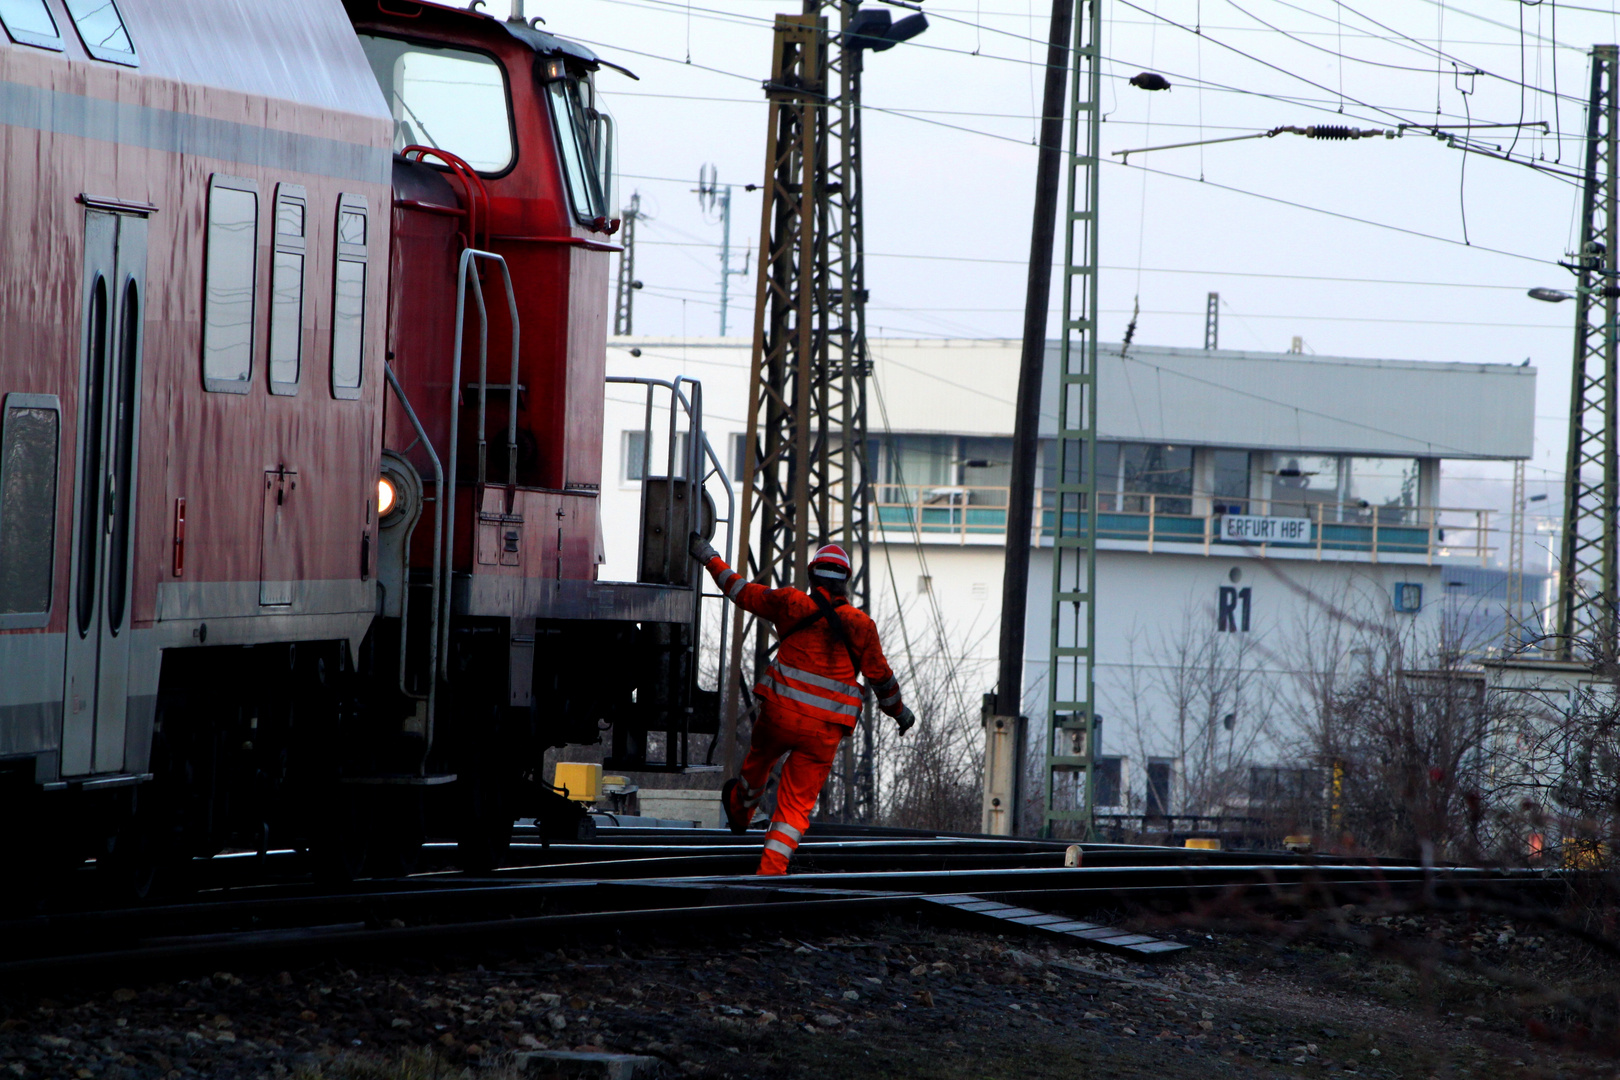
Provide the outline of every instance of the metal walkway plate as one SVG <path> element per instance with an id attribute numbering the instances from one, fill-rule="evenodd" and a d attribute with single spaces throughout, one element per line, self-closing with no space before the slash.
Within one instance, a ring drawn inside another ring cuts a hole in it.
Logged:
<path id="1" fill-rule="evenodd" d="M 919 897 L 924 901 L 968 915 L 981 916 L 1099 949 L 1140 959 L 1157 959 L 1185 950 L 1187 945 L 1142 934 L 1072 919 L 964 894 Z"/>

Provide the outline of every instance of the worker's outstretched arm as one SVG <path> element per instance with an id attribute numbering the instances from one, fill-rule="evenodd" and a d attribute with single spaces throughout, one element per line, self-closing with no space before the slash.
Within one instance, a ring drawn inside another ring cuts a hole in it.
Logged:
<path id="1" fill-rule="evenodd" d="M 694 532 L 691 537 L 689 548 L 691 555 L 702 563 L 725 595 L 745 610 L 775 622 L 780 614 L 773 591 L 760 584 L 748 582 L 730 567 L 702 535 Z"/>
<path id="2" fill-rule="evenodd" d="M 870 619 L 862 617 L 857 628 L 851 626 L 853 643 L 861 658 L 861 673 L 871 686 L 881 710 L 896 720 L 902 735 L 916 722 L 915 714 L 904 704 L 898 680 L 884 656 L 875 626 Z"/>

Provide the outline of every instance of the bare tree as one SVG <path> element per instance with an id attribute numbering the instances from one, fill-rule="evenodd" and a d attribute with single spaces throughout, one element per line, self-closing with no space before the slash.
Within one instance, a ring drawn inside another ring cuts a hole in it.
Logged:
<path id="1" fill-rule="evenodd" d="M 1437 625 L 1397 624 L 1394 615 L 1373 605 L 1386 603 L 1380 595 L 1376 602 L 1350 606 L 1345 596 L 1323 610 L 1306 637 L 1311 665 L 1300 677 L 1310 707 L 1301 734 L 1301 755 L 1316 763 L 1323 778 L 1323 822 L 1330 842 L 1358 849 L 1423 859 L 1476 857 L 1490 838 L 1484 829 L 1494 777 L 1492 738 L 1511 719 L 1498 701 L 1485 693 L 1486 674 L 1479 662 L 1478 643 L 1466 639 L 1468 621 L 1443 611 Z"/>
<path id="2" fill-rule="evenodd" d="M 890 664 L 899 674 L 906 703 L 918 716 L 918 725 L 902 738 L 888 718 L 874 711 L 874 750 L 880 822 L 893 826 L 956 831 L 979 830 L 983 764 L 983 742 L 978 699 L 968 691 L 963 658 L 975 655 L 988 639 L 988 632 L 972 626 L 956 631 L 928 619 L 922 636 L 909 636 L 901 629 L 907 613 L 903 608 L 880 623 L 880 635 L 888 648 Z"/>
<path id="3" fill-rule="evenodd" d="M 1135 735 L 1144 756 L 1152 741 L 1151 728 L 1168 729 L 1172 736 L 1171 753 L 1180 763 L 1180 803 L 1186 812 L 1204 815 L 1228 814 L 1239 807 L 1247 788 L 1246 773 L 1256 749 L 1268 740 L 1276 680 L 1260 669 L 1265 657 L 1263 635 L 1220 631 L 1211 611 L 1189 600 L 1178 628 L 1162 636 L 1150 651 L 1150 682 L 1169 711 L 1166 724 L 1138 723 Z"/>

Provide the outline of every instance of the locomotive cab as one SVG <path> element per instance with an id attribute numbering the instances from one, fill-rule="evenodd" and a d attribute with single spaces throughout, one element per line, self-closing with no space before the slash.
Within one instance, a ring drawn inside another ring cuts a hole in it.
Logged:
<path id="1" fill-rule="evenodd" d="M 590 50 L 519 22 L 427 5 L 346 0 L 358 36 L 395 123 L 387 365 L 397 381 L 385 415 L 384 447 L 414 470 L 426 508 L 381 574 L 380 589 L 403 602 L 372 629 L 378 655 L 400 660 L 372 669 L 378 700 L 388 700 L 390 679 L 401 688 L 376 733 L 371 759 L 380 774 L 419 780 L 453 776 L 459 828 L 471 862 L 488 862 L 515 816 L 562 817 L 566 831 L 576 813 L 543 784 L 540 768 L 547 748 L 598 741 L 611 728 L 610 767 L 629 770 L 692 769 L 691 736 L 717 730 L 719 693 L 698 688 L 700 580 L 688 570 L 684 538 L 715 518 L 703 484 L 718 465 L 703 436 L 697 386 L 641 385 L 659 404 L 643 444 L 663 443 L 664 475 L 646 481 L 642 569 L 637 582 L 598 582 L 609 263 L 619 222 L 612 217 L 615 131 L 595 83 L 604 65 Z"/>

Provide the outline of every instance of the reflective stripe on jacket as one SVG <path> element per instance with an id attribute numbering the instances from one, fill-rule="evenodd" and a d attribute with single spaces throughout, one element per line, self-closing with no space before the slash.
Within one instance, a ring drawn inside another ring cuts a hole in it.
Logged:
<path id="1" fill-rule="evenodd" d="M 756 692 L 776 710 L 853 727 L 861 712 L 862 690 L 857 680 L 864 676 L 884 713 L 895 716 L 903 706 L 899 685 L 884 656 L 873 619 L 844 600 L 821 590 L 830 602 L 860 665 L 859 672 L 852 667 L 850 653 L 825 616 L 782 639 L 776 658 L 757 680 Z M 717 556 L 708 563 L 708 570 L 725 595 L 746 610 L 770 621 L 781 635 L 817 615 L 819 607 L 809 594 L 794 588 L 768 589 L 761 584 L 747 582 Z"/>

